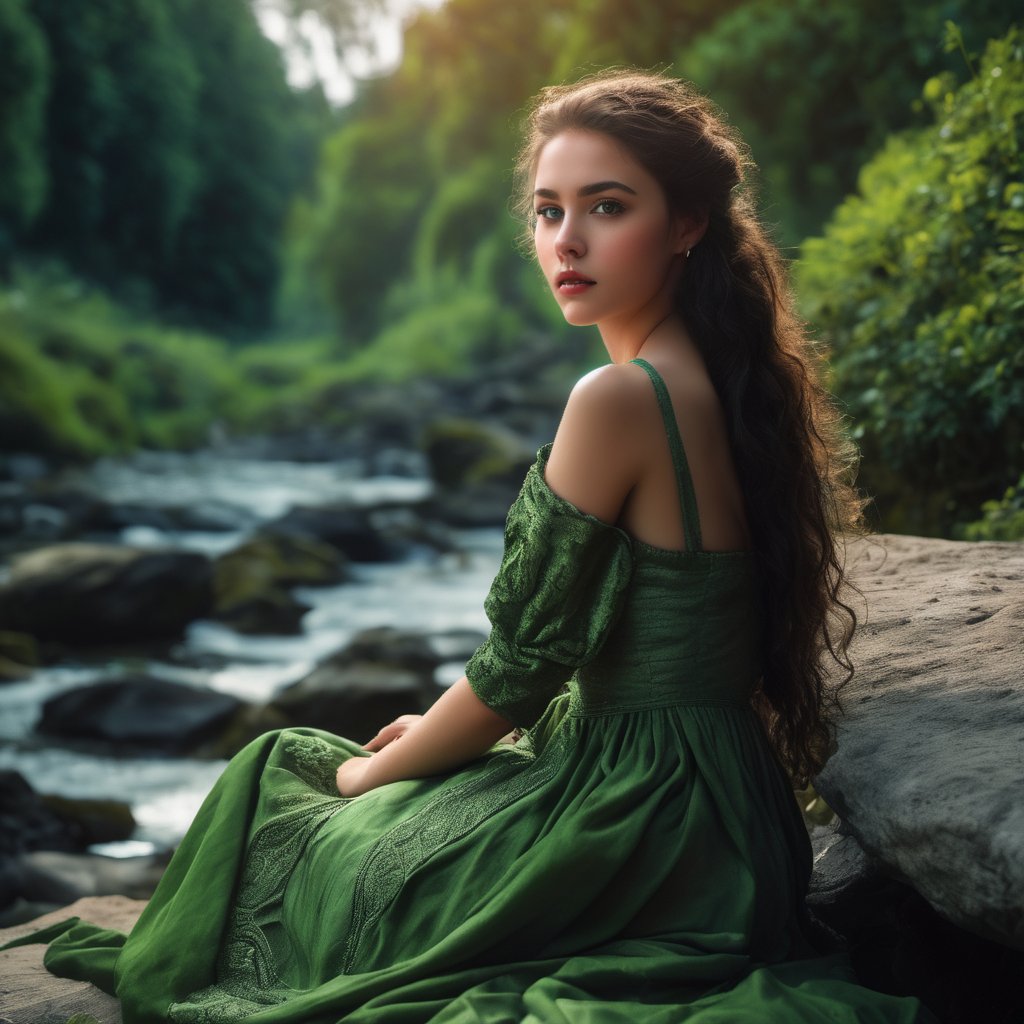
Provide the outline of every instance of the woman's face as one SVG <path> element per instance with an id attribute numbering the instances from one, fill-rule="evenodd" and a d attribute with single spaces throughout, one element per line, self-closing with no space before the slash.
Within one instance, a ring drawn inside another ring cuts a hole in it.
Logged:
<path id="1" fill-rule="evenodd" d="M 628 329 L 631 321 L 647 321 L 650 314 L 668 315 L 673 305 L 673 296 L 686 246 L 686 225 L 670 213 L 661 185 L 611 137 L 591 131 L 569 130 L 552 137 L 539 153 L 534 181 L 535 246 L 538 262 L 567 321 L 575 325 L 598 324 L 601 328 Z"/>

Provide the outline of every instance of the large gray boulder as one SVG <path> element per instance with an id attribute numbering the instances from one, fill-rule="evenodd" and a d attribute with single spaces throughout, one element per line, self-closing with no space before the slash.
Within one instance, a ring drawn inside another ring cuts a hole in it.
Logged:
<path id="1" fill-rule="evenodd" d="M 12 562 L 10 576 L 0 588 L 0 629 L 27 633 L 41 639 L 86 644 L 176 637 L 191 620 L 205 616 L 212 606 L 212 564 L 204 554 L 167 549 L 151 550 L 118 545 L 75 542 L 51 545 L 17 556 Z"/>
<path id="2" fill-rule="evenodd" d="M 847 557 L 851 576 L 864 595 L 854 602 L 860 621 L 851 651 L 857 674 L 841 693 L 849 713 L 838 725 L 838 748 L 815 781 L 816 788 L 843 820 L 845 828 L 886 873 L 908 882 L 945 918 L 977 934 L 1021 950 L 1024 945 L 1024 544 L 959 542 L 893 535 L 881 535 L 852 543 Z"/>

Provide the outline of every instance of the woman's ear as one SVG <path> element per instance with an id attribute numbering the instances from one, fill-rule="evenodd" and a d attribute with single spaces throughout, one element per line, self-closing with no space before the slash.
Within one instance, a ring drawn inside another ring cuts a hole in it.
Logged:
<path id="1" fill-rule="evenodd" d="M 675 215 L 673 219 L 673 245 L 675 253 L 688 253 L 703 237 L 707 229 L 709 221 L 709 214 L 707 210 L 698 210 L 688 213 Z"/>

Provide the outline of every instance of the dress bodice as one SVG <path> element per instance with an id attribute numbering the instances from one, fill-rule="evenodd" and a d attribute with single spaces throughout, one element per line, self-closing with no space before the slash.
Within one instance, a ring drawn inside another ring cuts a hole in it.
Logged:
<path id="1" fill-rule="evenodd" d="M 570 685 L 573 713 L 592 714 L 693 703 L 742 703 L 748 701 L 761 672 L 761 622 L 751 554 L 744 552 L 667 551 L 634 542 L 635 560 L 633 576 L 619 618 L 594 659 L 578 669 Z"/>
<path id="2" fill-rule="evenodd" d="M 653 365 L 637 358 L 653 382 L 666 429 L 678 487 L 686 544 L 684 552 L 661 549 L 639 541 L 622 529 L 583 512 L 551 490 L 543 473 L 553 443 L 542 445 L 506 521 L 504 558 L 484 605 L 493 625 L 489 638 L 467 663 L 467 679 L 483 701 L 519 726 L 530 726 L 540 716 L 554 693 L 570 676 L 571 714 L 584 716 L 689 703 L 746 703 L 760 675 L 762 633 L 754 554 L 749 551 L 710 552 L 703 549 L 692 478 L 666 387 Z"/>
<path id="3" fill-rule="evenodd" d="M 748 701 L 761 671 L 761 620 L 752 551 L 709 552 L 703 549 L 695 492 L 684 447 L 669 396 L 660 374 L 648 361 L 639 358 L 631 360 L 647 371 L 656 392 L 674 466 L 686 544 L 685 552 L 658 548 L 633 539 L 634 572 L 619 619 L 595 659 L 579 669 L 573 681 L 573 711 L 584 714 L 691 703 L 742 703 Z"/>

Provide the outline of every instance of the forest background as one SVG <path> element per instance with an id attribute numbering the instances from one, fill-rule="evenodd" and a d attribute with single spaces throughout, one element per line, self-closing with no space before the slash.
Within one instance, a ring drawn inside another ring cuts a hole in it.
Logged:
<path id="1" fill-rule="evenodd" d="M 213 435 L 346 422 L 346 393 L 384 381 L 397 386 L 421 376 L 480 379 L 502 356 L 528 345 L 565 355 L 577 374 L 603 360 L 596 333 L 566 328 L 538 273 L 514 244 L 520 229 L 507 210 L 516 128 L 527 100 L 539 87 L 615 64 L 661 68 L 692 81 L 724 108 L 746 137 L 761 171 L 761 208 L 792 266 L 798 298 L 863 456 L 858 483 L 874 500 L 873 525 L 889 530 L 975 539 L 1024 537 L 1024 174 L 1024 39 L 1005 0 L 520 0 L 451 0 L 406 22 L 402 63 L 392 73 L 360 84 L 352 104 L 333 110 L 319 88 L 289 88 L 281 51 L 264 37 L 246 0 L 90 0 L 70 13 L 61 0 L 0 0 L 0 452 L 33 452 L 52 460 L 85 460 L 142 447 L 195 448 Z M 287 0 L 292 17 L 312 10 L 328 18 L 342 48 L 370 8 L 357 0 Z"/>

